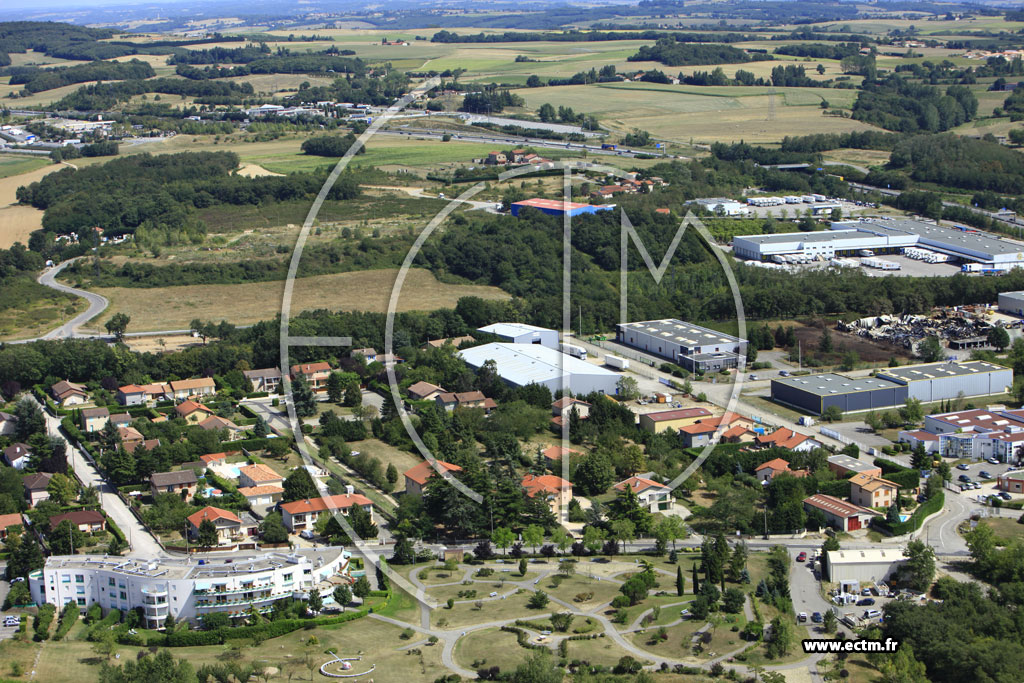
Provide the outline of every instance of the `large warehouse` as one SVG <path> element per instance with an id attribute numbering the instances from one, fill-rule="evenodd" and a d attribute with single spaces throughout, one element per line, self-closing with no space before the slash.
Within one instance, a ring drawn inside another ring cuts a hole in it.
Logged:
<path id="1" fill-rule="evenodd" d="M 872 548 L 832 551 L 824 553 L 823 574 L 829 582 L 841 584 L 865 584 L 886 582 L 907 560 L 900 547 L 891 548 Z"/>
<path id="2" fill-rule="evenodd" d="M 790 405 L 814 414 L 821 414 L 828 406 L 836 405 L 843 413 L 872 410 L 887 409 L 903 405 L 908 398 L 914 398 L 926 403 L 950 399 L 1007 393 L 1012 385 L 1012 370 L 982 361 L 954 362 L 942 362 L 890 368 L 877 372 L 875 377 L 853 378 L 833 373 L 772 379 L 771 384 L 771 396 L 773 400 Z"/>
<path id="3" fill-rule="evenodd" d="M 737 367 L 740 355 L 745 354 L 747 341 L 734 336 L 675 319 L 658 320 L 618 324 L 616 332 L 616 341 L 623 344 L 675 362 L 692 371 L 699 372 L 715 371 L 725 368 Z"/>
<path id="4" fill-rule="evenodd" d="M 559 335 L 556 330 L 520 323 L 495 323 L 480 328 L 476 331 L 493 335 L 506 342 L 520 344 L 537 344 L 555 349 L 559 349 Z"/>
<path id="5" fill-rule="evenodd" d="M 763 261 L 779 257 L 792 257 L 812 259 L 856 255 L 862 250 L 870 250 L 876 254 L 897 253 L 908 247 L 920 247 L 951 256 L 960 261 L 979 264 L 983 267 L 1004 270 L 1024 266 L 1024 244 L 974 229 L 963 229 L 942 226 L 917 220 L 872 218 L 855 221 L 833 222 L 829 231 L 737 236 L 733 240 L 733 252 L 739 258 Z"/>
<path id="6" fill-rule="evenodd" d="M 527 208 L 536 209 L 548 215 L 563 216 L 567 214 L 571 216 L 576 216 L 614 209 L 614 205 L 595 205 L 540 198 L 534 198 L 512 203 L 510 207 L 512 215 L 518 217 L 522 209 Z"/>
<path id="7" fill-rule="evenodd" d="M 998 309 L 1002 312 L 1020 317 L 1024 317 L 1024 291 L 1016 291 L 1012 292 L 998 293 Z"/>
<path id="8" fill-rule="evenodd" d="M 607 369 L 538 344 L 518 344 L 495 342 L 459 351 L 459 357 L 476 370 L 489 360 L 494 360 L 498 375 L 507 383 L 514 386 L 523 386 L 533 383 L 545 386 L 553 393 L 563 388 L 563 371 L 565 375 L 565 386 L 576 395 L 584 395 L 595 391 L 615 396 L 617 392 L 617 385 L 620 375 Z"/>

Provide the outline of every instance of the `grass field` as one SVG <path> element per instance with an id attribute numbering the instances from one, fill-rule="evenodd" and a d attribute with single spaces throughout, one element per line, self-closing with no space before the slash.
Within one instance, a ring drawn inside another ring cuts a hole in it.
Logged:
<path id="1" fill-rule="evenodd" d="M 456 662 L 467 669 L 475 670 L 479 668 L 498 666 L 504 671 L 513 669 L 531 654 L 529 650 L 519 647 L 516 634 L 502 631 L 496 627 L 476 631 L 459 640 L 454 651 Z"/>
<path id="2" fill-rule="evenodd" d="M 1015 541 L 1024 541 L 1024 524 L 1019 524 L 1015 516 L 1008 518 L 987 518 L 983 520 L 983 523 L 989 526 L 1000 540 L 1005 544 Z"/>
<path id="3" fill-rule="evenodd" d="M 112 302 L 101 316 L 90 323 L 91 327 L 102 328 L 102 323 L 117 312 L 125 312 L 132 317 L 130 331 L 143 331 L 186 328 L 191 320 L 198 318 L 216 320 L 226 319 L 235 324 L 247 324 L 270 318 L 280 311 L 284 287 L 283 281 L 229 285 L 188 285 L 160 288 L 101 288 L 94 290 Z M 301 310 L 324 308 L 334 310 L 386 311 L 397 270 L 387 269 L 309 277 L 296 280 L 292 304 L 293 315 Z M 398 305 L 398 311 L 427 310 L 454 306 L 461 296 L 475 296 L 495 300 L 508 298 L 507 294 L 493 287 L 470 285 L 452 285 L 438 282 L 427 270 L 413 269 L 408 273 Z"/>
<path id="4" fill-rule="evenodd" d="M 44 157 L 10 154 L 0 157 L 0 179 L 5 179 L 9 177 L 24 174 L 53 164 L 48 158 Z"/>
<path id="5" fill-rule="evenodd" d="M 22 156 L 11 155 L 0 158 L 0 248 L 8 248 L 15 242 L 19 241 L 27 245 L 30 233 L 41 228 L 43 212 L 30 206 L 21 206 L 16 203 L 16 192 L 17 188 L 31 183 L 54 171 L 59 170 L 62 166 L 50 163 L 48 159 L 29 158 Z"/>

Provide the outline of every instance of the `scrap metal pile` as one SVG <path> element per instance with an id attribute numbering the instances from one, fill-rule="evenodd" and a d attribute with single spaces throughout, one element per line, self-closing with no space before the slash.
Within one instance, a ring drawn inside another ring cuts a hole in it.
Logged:
<path id="1" fill-rule="evenodd" d="M 838 330 L 877 341 L 885 342 L 911 350 L 926 337 L 935 336 L 944 341 L 970 340 L 984 338 L 994 325 L 988 320 L 986 311 L 972 308 L 959 307 L 952 309 L 941 309 L 932 315 L 886 315 L 859 319 L 848 323 L 839 320 L 837 326 Z M 1008 326 L 1017 326 L 1018 322 Z"/>

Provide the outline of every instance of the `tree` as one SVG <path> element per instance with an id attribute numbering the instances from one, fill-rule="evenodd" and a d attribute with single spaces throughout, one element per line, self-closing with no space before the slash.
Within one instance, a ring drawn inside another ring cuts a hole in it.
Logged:
<path id="1" fill-rule="evenodd" d="M 301 418 L 314 416 L 317 412 L 316 397 L 314 391 L 304 376 L 299 374 L 292 383 L 292 394 L 293 402 L 297 416 Z"/>
<path id="2" fill-rule="evenodd" d="M 611 526 L 612 538 L 622 544 L 623 551 L 625 551 L 626 543 L 635 538 L 635 526 L 632 521 L 625 519 L 620 519 L 612 522 Z"/>
<path id="3" fill-rule="evenodd" d="M 353 586 L 352 591 L 354 595 L 362 600 L 369 596 L 371 589 L 368 579 L 365 575 L 358 577 Z"/>
<path id="4" fill-rule="evenodd" d="M 728 570 L 729 576 L 731 581 L 735 582 L 739 581 L 743 572 L 746 568 L 747 552 L 745 543 L 740 541 L 735 546 L 729 559 Z"/>
<path id="5" fill-rule="evenodd" d="M 914 398 L 907 398 L 903 407 L 899 409 L 900 418 L 907 424 L 913 424 L 920 423 L 924 418 L 924 410 L 921 405 L 921 400 Z"/>
<path id="6" fill-rule="evenodd" d="M 615 470 L 610 460 L 604 452 L 598 450 L 580 462 L 575 471 L 572 481 L 583 495 L 599 495 L 605 492 L 615 481 Z"/>
<path id="7" fill-rule="evenodd" d="M 946 356 L 940 340 L 937 336 L 928 336 L 917 346 L 917 354 L 924 363 L 938 362 L 944 360 Z"/>
<path id="8" fill-rule="evenodd" d="M 46 424 L 44 415 L 37 402 L 28 396 L 23 396 L 16 404 L 13 413 L 17 419 L 15 427 L 15 437 L 21 441 L 26 441 L 34 434 L 46 432 Z"/>
<path id="9" fill-rule="evenodd" d="M 73 524 L 70 520 L 65 519 L 60 522 L 50 533 L 47 538 L 52 553 L 58 555 L 64 555 L 73 554 L 76 549 L 80 549 L 83 545 L 85 541 L 85 534 L 79 530 L 77 525 Z"/>
<path id="10" fill-rule="evenodd" d="M 330 401 L 337 404 L 341 402 L 345 391 L 343 377 L 341 373 L 336 371 L 329 374 L 327 384 L 327 394 Z"/>
<path id="11" fill-rule="evenodd" d="M 74 481 L 69 477 L 59 473 L 55 473 L 46 487 L 51 499 L 61 505 L 66 505 L 74 501 L 77 493 L 77 487 Z"/>
<path id="12" fill-rule="evenodd" d="M 398 480 L 399 476 L 397 469 L 393 463 L 389 463 L 386 472 L 385 476 L 390 488 L 393 490 Z"/>
<path id="13" fill-rule="evenodd" d="M 930 586 L 936 570 L 935 555 L 932 547 L 919 540 L 913 540 L 908 543 L 903 555 L 909 558 L 905 566 L 911 578 L 910 583 L 913 588 L 920 591 L 925 591 Z"/>
<path id="14" fill-rule="evenodd" d="M 114 336 L 116 341 L 121 342 L 123 340 L 126 329 L 131 320 L 130 316 L 122 312 L 113 315 L 105 324 L 105 330 Z"/>
<path id="15" fill-rule="evenodd" d="M 676 585 L 677 595 L 680 596 L 684 595 L 685 591 L 685 584 L 683 576 L 682 571 L 681 565 L 677 565 Z"/>
<path id="16" fill-rule="evenodd" d="M 99 656 L 104 658 L 108 662 L 117 652 L 119 648 L 116 638 L 113 632 L 106 629 L 101 629 L 96 635 L 92 647 L 92 651 Z"/>
<path id="17" fill-rule="evenodd" d="M 281 513 L 277 512 L 270 512 L 264 519 L 260 526 L 260 530 L 261 536 L 264 542 L 270 544 L 279 544 L 288 542 L 288 532 L 286 527 L 284 526 Z"/>
<path id="18" fill-rule="evenodd" d="M 825 633 L 831 634 L 837 632 L 838 622 L 835 613 L 830 609 L 825 611 L 823 619 L 823 629 Z"/>
<path id="19" fill-rule="evenodd" d="M 497 527 L 491 535 L 491 540 L 495 546 L 503 550 L 507 555 L 507 548 L 511 546 L 515 539 L 515 535 L 508 527 Z"/>
<path id="20" fill-rule="evenodd" d="M 738 613 L 742 611 L 746 594 L 741 590 L 734 587 L 729 587 L 723 594 L 723 601 L 722 608 L 725 612 L 732 613 Z"/>
<path id="21" fill-rule="evenodd" d="M 911 466 L 916 469 L 931 469 L 933 461 L 933 459 L 927 452 L 923 441 L 918 441 L 911 454 Z"/>
<path id="22" fill-rule="evenodd" d="M 833 404 L 826 407 L 821 414 L 821 419 L 826 422 L 834 422 L 842 419 L 842 411 L 838 406 Z"/>
<path id="23" fill-rule="evenodd" d="M 554 630 L 560 632 L 567 632 L 571 626 L 574 616 L 571 612 L 561 612 L 553 614 L 550 618 L 551 623 Z"/>
<path id="24" fill-rule="evenodd" d="M 823 330 L 818 346 L 818 349 L 823 353 L 831 353 L 834 349 L 831 333 L 829 328 L 826 326 Z"/>
<path id="25" fill-rule="evenodd" d="M 544 529 L 541 525 L 533 524 L 526 527 L 522 532 L 522 539 L 525 544 L 533 548 L 535 554 L 538 546 L 543 542 L 544 536 Z"/>
<path id="26" fill-rule="evenodd" d="M 626 375 L 622 375 L 618 380 L 616 386 L 618 395 L 625 400 L 632 400 L 638 398 L 640 394 L 638 382 L 635 378 Z"/>
<path id="27" fill-rule="evenodd" d="M 362 407 L 362 396 L 360 384 L 357 377 L 350 377 L 346 382 L 344 386 L 344 397 L 342 403 L 343 407 L 349 407 L 354 409 L 358 409 Z"/>
<path id="28" fill-rule="evenodd" d="M 336 604 L 344 611 L 346 605 L 350 603 L 352 599 L 352 590 L 346 585 L 339 585 L 332 591 L 332 596 Z"/>
<path id="29" fill-rule="evenodd" d="M 211 548 L 219 545 L 219 538 L 216 526 L 212 520 L 208 519 L 203 519 L 198 529 L 197 541 L 200 546 L 204 548 Z"/>
<path id="30" fill-rule="evenodd" d="M 549 603 L 549 596 L 542 590 L 538 590 L 530 597 L 527 603 L 527 607 L 531 609 L 542 609 Z"/>
<path id="31" fill-rule="evenodd" d="M 310 590 L 307 606 L 311 613 L 316 614 L 322 610 L 323 606 L 323 601 L 318 589 L 314 587 L 314 588 Z"/>
<path id="32" fill-rule="evenodd" d="M 402 565 L 412 564 L 416 562 L 416 554 L 411 540 L 406 535 L 398 534 L 396 537 L 396 542 L 394 552 L 390 561 L 391 564 Z"/>
<path id="33" fill-rule="evenodd" d="M 564 677 L 564 670 L 555 665 L 550 654 L 546 649 L 542 651 L 536 651 L 517 667 L 508 680 L 512 683 L 561 683 Z"/>
<path id="34" fill-rule="evenodd" d="M 283 482 L 283 487 L 284 491 L 282 497 L 283 502 L 291 502 L 299 500 L 316 498 L 320 496 L 315 483 L 309 472 L 303 467 L 296 467 Z"/>
<path id="35" fill-rule="evenodd" d="M 824 75 L 826 71 L 826 67 L 822 64 L 818 64 L 816 68 L 818 74 L 820 75 Z"/>
<path id="36" fill-rule="evenodd" d="M 569 548 L 572 544 L 572 538 L 563 527 L 558 526 L 551 532 L 550 539 L 553 545 L 558 548 L 560 552 L 564 554 L 567 548 Z"/>
<path id="37" fill-rule="evenodd" d="M 766 646 L 766 653 L 769 657 L 774 659 L 783 657 L 788 654 L 793 643 L 793 630 L 788 617 L 776 616 L 771 623 L 771 639 Z"/>
<path id="38" fill-rule="evenodd" d="M 525 576 L 527 569 L 527 563 L 526 558 L 520 558 L 518 567 L 520 576 Z"/>
<path id="39" fill-rule="evenodd" d="M 584 528 L 583 539 L 583 545 L 589 552 L 594 553 L 598 552 L 602 546 L 606 537 L 604 530 L 598 527 L 589 525 Z"/>
<path id="40" fill-rule="evenodd" d="M 1010 342 L 1010 338 L 1006 329 L 998 326 L 994 326 L 989 331 L 987 335 L 987 340 L 988 344 L 996 348 L 997 352 L 1001 352 L 1009 346 Z"/>
<path id="41" fill-rule="evenodd" d="M 930 683 L 925 664 L 914 657 L 914 651 L 910 642 L 902 642 L 896 653 L 883 656 L 877 666 L 881 674 L 880 683 Z"/>
<path id="42" fill-rule="evenodd" d="M 557 118 L 556 111 L 553 105 L 549 103 L 543 103 L 538 110 L 538 116 L 542 122 L 554 122 Z"/>
<path id="43" fill-rule="evenodd" d="M 361 539 L 371 539 L 377 537 L 379 531 L 377 525 L 373 522 L 372 513 L 360 505 L 352 505 L 348 515 L 348 521 L 354 533 Z"/>

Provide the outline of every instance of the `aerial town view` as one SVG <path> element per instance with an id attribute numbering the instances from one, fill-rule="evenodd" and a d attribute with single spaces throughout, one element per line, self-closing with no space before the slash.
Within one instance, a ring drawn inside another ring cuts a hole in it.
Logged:
<path id="1" fill-rule="evenodd" d="M 531 0 L 405 0 L 380 5 L 341 0 L 5 0 L 0 14 L 0 683 L 499 682 L 516 683 L 1021 683 L 1024 671 L 1024 3 L 1013 0 Z"/>

